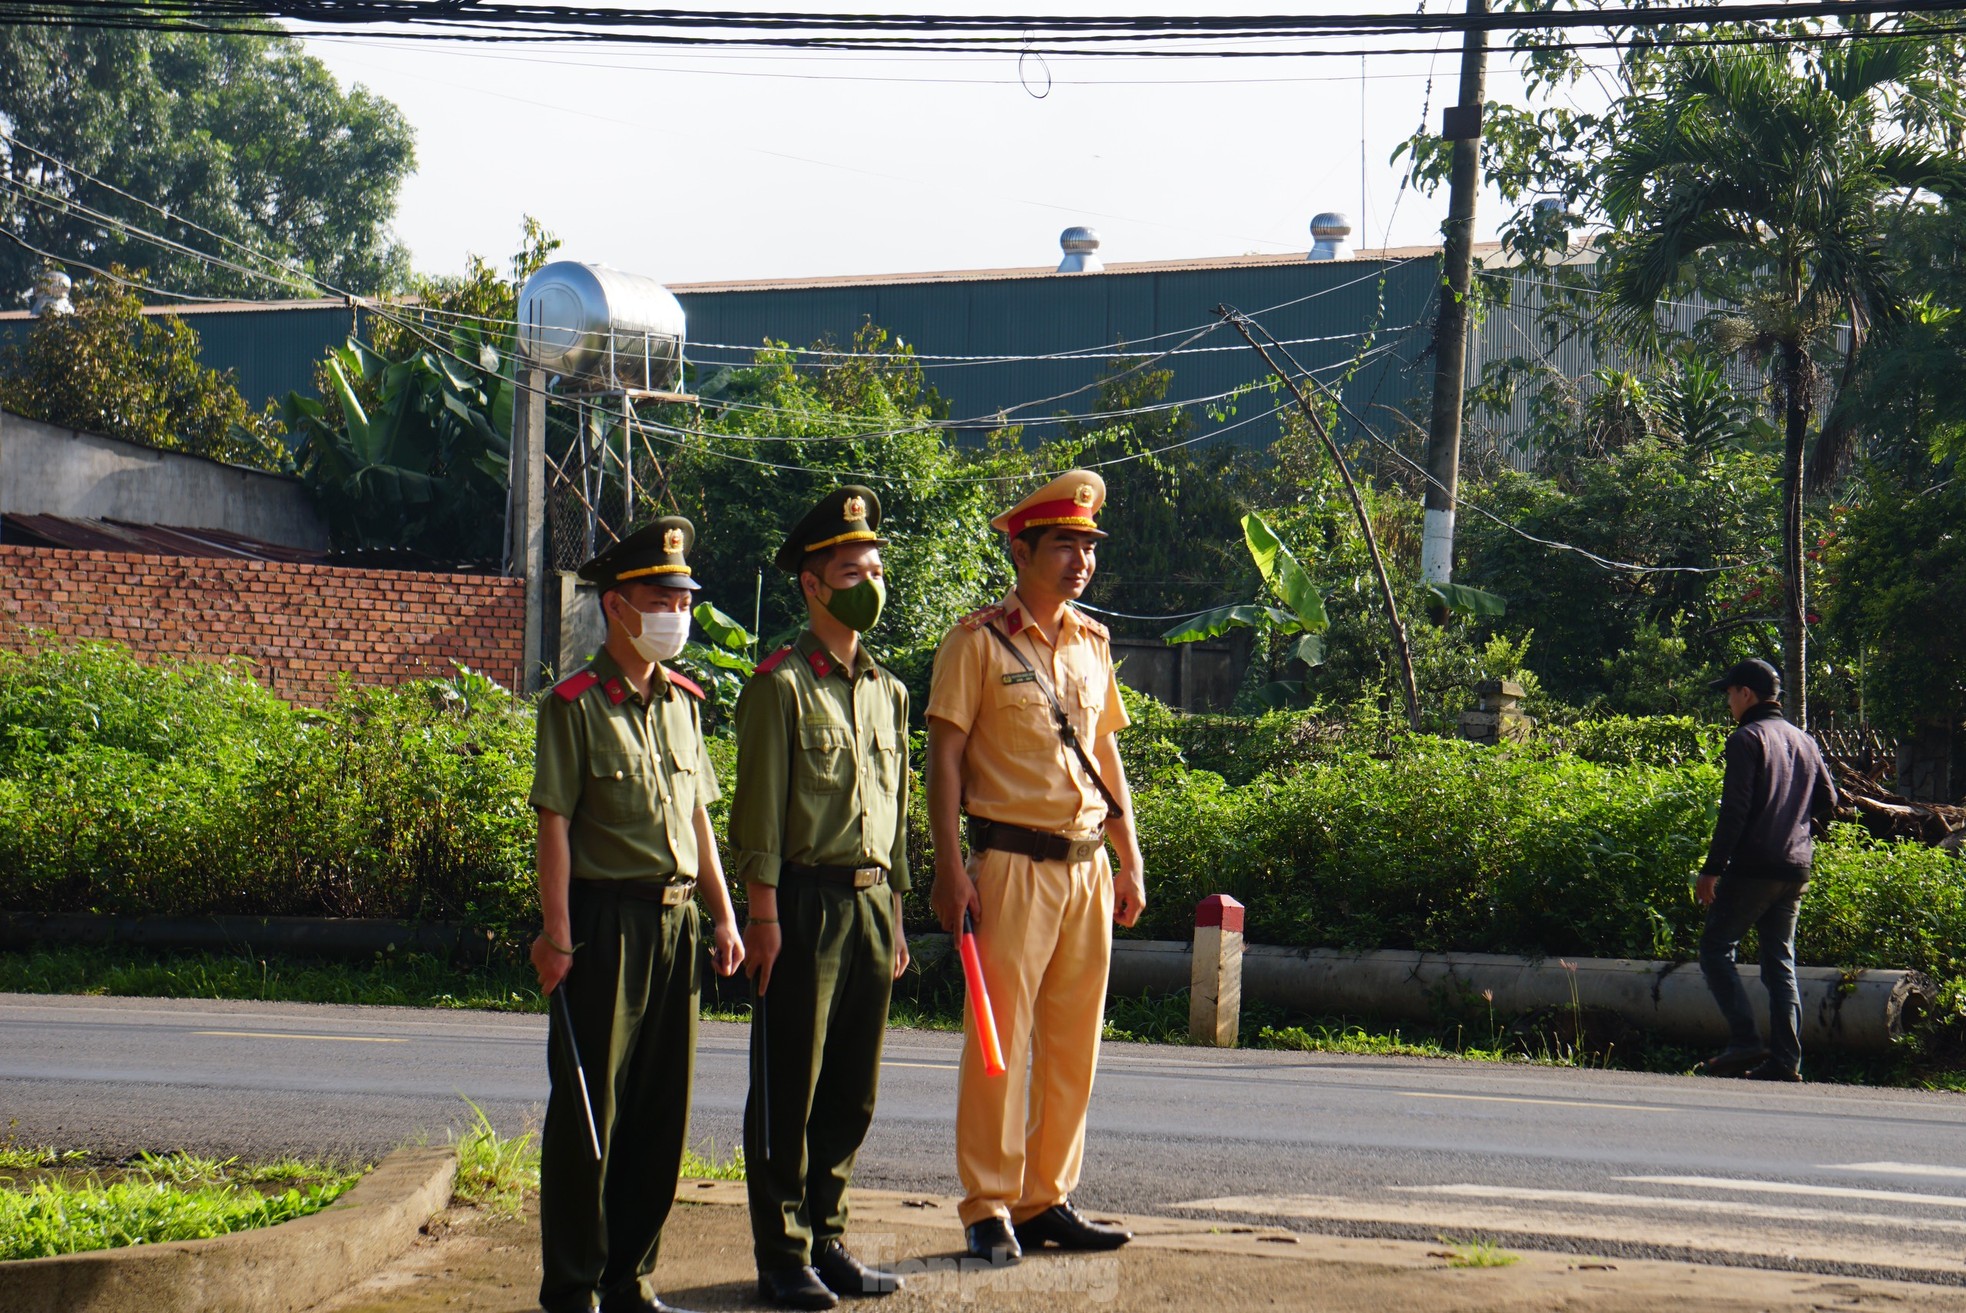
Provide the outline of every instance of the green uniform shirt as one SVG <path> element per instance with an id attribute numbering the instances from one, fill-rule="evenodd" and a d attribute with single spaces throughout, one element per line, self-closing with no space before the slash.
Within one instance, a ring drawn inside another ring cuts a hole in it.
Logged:
<path id="1" fill-rule="evenodd" d="M 809 629 L 790 647 L 765 660 L 743 690 L 735 710 L 738 761 L 729 832 L 733 878 L 776 888 L 782 864 L 885 868 L 894 889 L 907 890 L 908 694 L 898 678 L 877 666 L 863 645 L 852 669 L 842 668 Z"/>
<path id="2" fill-rule="evenodd" d="M 536 768 L 530 803 L 570 818 L 571 877 L 578 880 L 663 882 L 696 877 L 699 868 L 694 811 L 720 797 L 719 785 L 703 745 L 696 697 L 672 682 L 659 664 L 652 675 L 650 700 L 642 699 L 604 648 L 586 667 L 541 696 L 537 705 Z"/>

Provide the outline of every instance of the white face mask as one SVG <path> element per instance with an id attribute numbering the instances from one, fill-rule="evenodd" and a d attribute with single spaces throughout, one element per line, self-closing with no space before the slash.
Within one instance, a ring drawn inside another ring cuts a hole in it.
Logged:
<path id="1" fill-rule="evenodd" d="M 652 662 L 665 661 L 677 655 L 685 646 L 690 632 L 691 616 L 688 611 L 643 613 L 629 607 L 629 613 L 638 619 L 640 634 L 629 634 L 630 641 L 643 658 Z"/>

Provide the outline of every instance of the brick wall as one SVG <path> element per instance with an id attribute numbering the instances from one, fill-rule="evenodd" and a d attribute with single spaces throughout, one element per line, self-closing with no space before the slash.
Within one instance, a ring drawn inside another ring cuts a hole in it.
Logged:
<path id="1" fill-rule="evenodd" d="M 268 562 L 58 550 L 0 545 L 0 646 L 20 649 L 35 641 L 36 630 L 65 640 L 102 639 L 124 643 L 140 655 L 204 658 L 244 657 L 260 681 L 292 701 L 325 702 L 343 673 L 356 684 L 387 684 L 422 676 L 449 676 L 456 661 L 517 690 L 522 658 L 523 580 L 490 576 L 354 569 Z"/>

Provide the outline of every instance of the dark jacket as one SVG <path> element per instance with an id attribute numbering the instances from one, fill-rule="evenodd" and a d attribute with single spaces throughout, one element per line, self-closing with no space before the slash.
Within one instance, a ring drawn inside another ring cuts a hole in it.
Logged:
<path id="1" fill-rule="evenodd" d="M 1810 817 L 1829 815 L 1837 804 L 1837 792 L 1813 738 L 1783 718 L 1778 702 L 1763 702 L 1750 709 L 1726 741 L 1724 780 L 1717 824 L 1702 876 L 1736 875 L 1749 878 L 1807 881 L 1813 855 Z"/>

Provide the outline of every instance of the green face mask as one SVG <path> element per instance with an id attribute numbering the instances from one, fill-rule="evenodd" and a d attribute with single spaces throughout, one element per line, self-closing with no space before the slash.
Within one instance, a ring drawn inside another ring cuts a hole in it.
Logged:
<path id="1" fill-rule="evenodd" d="M 885 587 L 883 578 L 870 577 L 847 589 L 835 590 L 823 606 L 839 621 L 855 631 L 863 633 L 871 630 L 878 621 L 885 602 Z"/>

